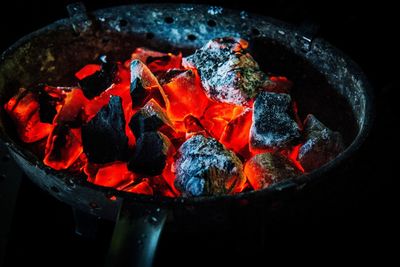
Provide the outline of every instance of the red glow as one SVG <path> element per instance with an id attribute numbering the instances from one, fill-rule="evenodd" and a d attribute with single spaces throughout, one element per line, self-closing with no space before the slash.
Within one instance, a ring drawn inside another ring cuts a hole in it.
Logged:
<path id="1" fill-rule="evenodd" d="M 200 78 L 196 70 L 188 70 L 173 78 L 169 83 L 162 86 L 168 99 L 169 100 L 166 107 L 167 113 L 172 121 L 179 121 L 184 119 L 184 117 L 190 114 L 199 119 L 203 114 L 203 113 L 209 102 L 209 101 L 203 90 L 201 86 Z"/>
<path id="2" fill-rule="evenodd" d="M 26 143 L 30 143 L 35 142 L 46 137 L 53 130 L 53 125 L 47 123 L 43 123 L 40 121 L 39 110 L 39 104 L 36 97 L 34 93 L 29 92 L 25 89 L 21 88 L 18 93 L 18 94 L 11 98 L 4 106 L 5 110 L 14 122 L 17 127 L 17 132 L 21 140 Z"/>
<path id="3" fill-rule="evenodd" d="M 81 142 L 81 129 L 70 129 L 66 127 L 56 125 L 47 140 L 45 152 L 45 157 L 43 161 L 46 165 L 58 170 L 66 169 L 72 165 L 78 158 L 83 151 L 83 148 Z"/>
<path id="4" fill-rule="evenodd" d="M 75 73 L 75 77 L 80 80 L 81 80 L 93 74 L 98 71 L 100 71 L 101 67 L 100 65 L 96 64 L 89 64 L 85 66 L 77 72 Z"/>
<path id="5" fill-rule="evenodd" d="M 121 190 L 132 193 L 148 195 L 153 195 L 153 190 L 149 183 L 149 179 L 147 178 L 143 178 L 140 183 L 129 186 L 126 187 Z"/>
<path id="6" fill-rule="evenodd" d="M 97 185 L 109 187 L 113 187 L 118 189 L 126 186 L 131 183 L 136 179 L 137 175 L 129 171 L 127 167 L 127 163 L 123 162 L 115 162 L 106 165 L 103 167 L 99 168 L 94 178 L 91 182 Z"/>
<path id="7" fill-rule="evenodd" d="M 286 152 L 287 156 L 300 171 L 304 173 L 305 172 L 299 161 L 297 160 L 299 152 L 299 150 L 301 146 L 301 144 L 300 144 L 293 147 L 292 150 L 287 153 Z M 285 156 L 285 153 L 284 154 Z"/>
<path id="8" fill-rule="evenodd" d="M 175 176 L 174 163 L 177 156 L 176 152 L 168 154 L 165 167 L 161 175 L 150 177 L 144 177 L 129 171 L 127 162 L 112 162 L 105 164 L 96 164 L 89 162 L 83 151 L 81 136 L 81 126 L 91 120 L 109 101 L 111 96 L 121 96 L 125 122 L 125 133 L 128 138 L 130 152 L 134 153 L 136 139 L 129 126 L 132 116 L 149 101 L 156 101 L 165 111 L 172 124 L 158 130 L 167 136 L 173 145 L 172 151 L 176 151 L 184 141 L 196 134 L 200 134 L 217 139 L 227 148 L 237 153 L 244 162 L 260 151 L 249 151 L 249 134 L 252 122 L 252 106 L 254 99 L 249 100 L 246 107 L 216 102 L 206 96 L 198 71 L 194 68 L 182 68 L 182 54 L 163 53 L 144 48 L 137 48 L 124 64 L 117 63 L 117 72 L 112 84 L 99 95 L 90 99 L 86 98 L 81 88 L 68 88 L 45 86 L 44 90 L 55 102 L 56 115 L 52 124 L 40 122 L 38 95 L 33 91 L 22 89 L 3 106 L 14 122 L 21 140 L 27 144 L 43 139 L 42 143 L 47 140 L 44 150 L 44 164 L 56 170 L 67 170 L 72 174 L 81 173 L 86 175 L 89 182 L 97 185 L 133 193 L 174 197 L 182 195 L 175 187 Z M 289 93 L 292 84 L 286 77 L 270 76 L 271 83 L 265 90 L 281 93 Z M 74 74 L 79 81 L 101 70 L 101 64 L 88 64 Z M 253 182 L 257 174 L 244 171 L 249 180 L 239 186 L 226 184 L 236 188 L 234 193 L 238 193 L 250 187 L 249 181 L 255 189 L 262 188 Z M 279 152 L 292 161 L 300 170 L 304 171 L 297 159 L 300 145 Z M 136 102 L 132 103 L 131 90 L 131 79 L 138 78 L 145 92 L 133 97 Z M 249 45 L 244 41 L 237 44 L 232 51 L 240 51 Z M 293 102 L 293 114 L 300 127 L 301 123 L 297 113 L 297 104 Z M 141 60 L 135 64 L 130 67 L 132 60 Z"/>
<path id="9" fill-rule="evenodd" d="M 151 71 L 156 74 L 160 72 L 166 71 L 170 69 L 179 68 L 181 67 L 182 58 L 182 54 L 175 55 L 171 53 L 164 53 L 152 50 L 145 48 L 137 48 L 131 55 L 131 59 L 124 63 L 125 67 L 129 68 L 130 62 L 136 59 L 141 61 L 146 64 Z"/>
<path id="10" fill-rule="evenodd" d="M 249 135 L 252 122 L 252 109 L 245 109 L 244 111 L 228 123 L 224 130 L 220 139 L 220 142 L 226 146 L 227 148 L 232 150 L 238 153 L 248 144 L 249 140 Z"/>
<path id="11" fill-rule="evenodd" d="M 289 94 L 291 89 L 293 85 L 293 83 L 285 77 L 281 76 L 270 76 L 269 78 L 273 83 L 269 86 L 268 86 L 267 90 L 272 92 L 279 93 L 284 93 Z"/>
<path id="12" fill-rule="evenodd" d="M 55 117 L 54 122 L 58 124 L 66 124 L 71 125 L 75 124 L 80 125 L 85 119 L 84 112 L 84 108 L 89 102 L 85 97 L 81 89 L 77 88 L 71 90 L 71 92 L 67 93 L 65 98 L 64 103 Z"/>

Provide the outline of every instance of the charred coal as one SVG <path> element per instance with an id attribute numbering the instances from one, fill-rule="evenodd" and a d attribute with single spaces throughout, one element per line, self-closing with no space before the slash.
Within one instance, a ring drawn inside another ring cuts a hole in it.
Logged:
<path id="1" fill-rule="evenodd" d="M 125 120 L 123 111 L 121 98 L 116 96 L 112 96 L 109 101 L 109 103 L 100 110 L 93 119 L 86 124 L 82 126 L 82 139 L 84 151 L 89 160 L 94 163 L 105 163 L 120 160 L 124 160 L 127 158 L 128 146 L 128 139 L 125 133 Z"/>
<path id="2" fill-rule="evenodd" d="M 142 108 L 133 115 L 130 121 L 129 126 L 132 131 L 136 137 L 140 137 L 144 132 L 155 131 L 159 130 L 160 128 L 164 128 L 165 131 L 169 132 L 173 131 L 173 127 L 172 123 L 165 112 L 155 100 L 152 99 L 145 104 Z"/>
<path id="3" fill-rule="evenodd" d="M 63 96 L 60 94 L 50 94 L 52 93 L 45 90 L 46 85 L 42 84 L 40 84 L 34 88 L 33 91 L 37 95 L 39 104 L 39 111 L 40 121 L 44 123 L 52 123 L 55 116 L 56 116 L 57 112 L 56 108 L 60 103 L 63 99 Z"/>
<path id="4" fill-rule="evenodd" d="M 326 163 L 333 159 L 344 150 L 344 145 L 342 137 L 340 133 L 332 131 L 323 124 L 313 115 L 309 114 L 306 119 L 304 123 L 304 137 L 305 141 L 303 145 L 299 148 L 298 160 L 303 167 L 305 171 L 309 172 L 320 167 Z"/>
<path id="5" fill-rule="evenodd" d="M 174 149 L 169 139 L 163 134 L 159 132 L 145 132 L 138 138 L 134 155 L 130 160 L 128 165 L 128 169 L 139 174 L 152 176 L 161 174 L 166 164 L 166 160 L 169 155 L 171 155 Z"/>
<path id="6" fill-rule="evenodd" d="M 266 188 L 272 184 L 294 177 L 301 175 L 301 171 L 297 169 L 293 163 L 279 153 L 268 153 L 270 152 L 256 155 L 246 162 L 244 169 L 246 175 L 249 181 L 252 186 L 255 190 Z"/>
<path id="7" fill-rule="evenodd" d="M 116 80 L 117 69 L 117 65 L 109 60 L 106 56 L 103 55 L 99 58 L 101 62 L 101 69 L 93 74 L 79 81 L 79 84 L 86 98 L 91 99 L 101 94 L 105 90 L 111 86 Z"/>

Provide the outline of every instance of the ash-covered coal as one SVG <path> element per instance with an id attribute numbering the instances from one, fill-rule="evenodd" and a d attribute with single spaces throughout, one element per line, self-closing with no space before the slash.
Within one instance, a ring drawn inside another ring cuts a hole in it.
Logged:
<path id="1" fill-rule="evenodd" d="M 136 137 L 141 136 L 144 132 L 155 131 L 159 130 L 160 128 L 164 128 L 164 131 L 172 132 L 174 127 L 172 123 L 165 112 L 155 100 L 151 99 L 151 100 L 147 102 L 144 106 L 133 115 L 129 123 L 130 128 Z"/>
<path id="2" fill-rule="evenodd" d="M 261 92 L 257 97 L 254 104 L 252 122 L 250 133 L 250 146 L 253 151 L 274 150 L 280 148 L 284 148 L 290 145 L 292 142 L 300 137 L 300 129 L 296 122 L 290 117 L 291 97 L 287 94 L 283 94 L 267 92 Z"/>
<path id="3" fill-rule="evenodd" d="M 200 49 L 196 50 L 194 54 L 184 58 L 182 64 L 186 67 L 196 67 L 200 75 L 202 84 L 208 97 L 218 102 L 222 102 L 239 105 L 247 105 L 248 100 L 256 96 L 262 87 L 267 87 L 270 82 L 265 73 L 261 71 L 258 64 L 246 50 L 248 46 L 248 42 L 240 38 L 227 37 L 214 39 L 210 41 Z"/>
<path id="4" fill-rule="evenodd" d="M 185 196 L 202 196 L 209 195 L 228 194 L 239 190 L 245 182 L 245 177 L 243 173 L 243 167 L 241 162 L 237 156 L 231 151 L 226 149 L 223 145 L 213 138 L 207 138 L 202 135 L 196 135 L 187 140 L 179 149 L 179 156 L 175 164 L 176 177 L 175 184 L 176 188 Z"/>
<path id="5" fill-rule="evenodd" d="M 127 158 L 128 146 L 128 139 L 125 133 L 125 120 L 123 111 L 121 98 L 116 96 L 111 96 L 109 102 L 106 106 L 105 106 L 86 124 L 82 125 L 82 137 L 83 149 L 90 162 L 97 163 L 104 163 L 121 160 L 125 160 Z"/>
<path id="6" fill-rule="evenodd" d="M 93 74 L 79 81 L 79 84 L 86 98 L 91 99 L 99 95 L 113 84 L 116 80 L 117 72 L 118 68 L 116 63 L 110 61 L 106 56 L 103 55 L 99 58 L 101 62 L 101 69 Z"/>
<path id="7" fill-rule="evenodd" d="M 309 114 L 304 122 L 304 139 L 305 141 L 299 150 L 298 159 L 305 171 L 309 172 L 320 167 L 333 159 L 344 150 L 344 145 L 342 137 L 340 133 L 332 131 L 323 124 L 313 115 Z"/>
<path id="8" fill-rule="evenodd" d="M 301 171 L 296 168 L 294 164 L 285 157 L 278 153 L 268 153 L 264 153 L 256 155 L 246 162 L 244 169 L 244 171 L 249 181 L 252 186 L 255 190 L 266 188 L 272 184 L 294 177 L 301 175 Z"/>
<path id="9" fill-rule="evenodd" d="M 152 176 L 161 174 L 166 164 L 167 157 L 173 153 L 174 148 L 167 136 L 159 132 L 144 132 L 137 140 L 136 146 L 134 154 L 130 160 L 128 165 L 128 169 L 134 172 L 144 175 L 152 175 Z"/>

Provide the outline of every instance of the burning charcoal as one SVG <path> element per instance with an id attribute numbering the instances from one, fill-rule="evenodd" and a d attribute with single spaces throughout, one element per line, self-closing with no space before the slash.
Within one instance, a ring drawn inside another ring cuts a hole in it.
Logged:
<path id="1" fill-rule="evenodd" d="M 126 186 L 134 181 L 136 178 L 135 174 L 129 171 L 127 167 L 127 163 L 123 162 L 115 162 L 99 168 L 94 178 L 91 182 L 97 185 L 109 187 L 113 187 L 119 189 Z"/>
<path id="2" fill-rule="evenodd" d="M 157 73 L 169 70 L 175 68 L 181 68 L 182 54 L 175 55 L 171 53 L 164 53 L 156 51 L 150 50 L 151 49 L 141 47 L 136 49 L 131 56 L 131 60 L 139 60 L 145 63 L 153 73 Z"/>
<path id="3" fill-rule="evenodd" d="M 152 98 L 156 100 L 164 109 L 167 105 L 168 100 L 165 94 L 163 89 L 159 83 L 157 79 L 145 64 L 138 60 L 133 60 L 130 65 L 131 75 L 131 79 L 130 92 L 132 100 L 132 108 L 141 107 L 145 103 Z"/>
<path id="4" fill-rule="evenodd" d="M 201 135 L 196 135 L 185 142 L 181 147 L 179 151 L 180 155 L 175 164 L 176 176 L 175 185 L 177 189 L 181 191 L 184 196 L 200 196 L 230 193 L 240 191 L 245 182 L 242 163 L 232 151 L 226 149 L 223 145 L 213 138 L 207 138 Z"/>
<path id="5" fill-rule="evenodd" d="M 228 123 L 223 132 L 219 141 L 223 144 L 229 149 L 233 150 L 237 153 L 247 145 L 249 141 L 249 134 L 252 122 L 252 109 L 246 108 L 245 110 Z"/>
<path id="6" fill-rule="evenodd" d="M 183 69 L 169 69 L 168 71 L 161 73 L 163 74 L 158 76 L 159 82 L 162 85 L 169 83 L 176 77 L 181 74 L 187 72 L 187 70 Z"/>
<path id="7" fill-rule="evenodd" d="M 128 139 L 125 133 L 125 120 L 120 97 L 112 96 L 109 101 L 108 105 L 104 106 L 96 115 L 95 117 L 86 124 L 82 126 L 82 135 L 83 147 L 89 161 L 96 163 L 104 163 L 127 159 Z"/>
<path id="8" fill-rule="evenodd" d="M 150 182 L 148 178 L 142 178 L 139 183 L 134 182 L 134 183 L 120 190 L 127 192 L 139 194 L 149 195 L 153 195 L 153 190 L 151 186 L 150 187 Z"/>
<path id="9" fill-rule="evenodd" d="M 41 122 L 48 123 L 52 123 L 54 118 L 57 113 L 57 107 L 60 106 L 65 96 L 62 91 L 56 88 L 49 87 L 42 84 L 33 89 L 33 90 L 37 97 L 39 104 L 39 114 Z"/>
<path id="10" fill-rule="evenodd" d="M 58 124 L 67 125 L 72 128 L 77 128 L 81 126 L 86 116 L 84 112 L 88 102 L 89 102 L 84 96 L 83 92 L 79 88 L 75 88 L 68 92 L 65 98 L 62 106 L 55 118 L 55 123 Z"/>
<path id="11" fill-rule="evenodd" d="M 79 81 L 79 85 L 80 85 L 83 91 L 86 98 L 91 99 L 99 95 L 113 84 L 116 78 L 117 70 L 117 64 L 109 62 L 106 56 L 100 56 L 101 64 L 101 70 L 95 72 L 91 75 L 86 77 Z"/>
<path id="12" fill-rule="evenodd" d="M 7 102 L 4 106 L 4 108 L 8 115 L 9 115 L 16 126 L 18 135 L 21 140 L 26 143 L 32 143 L 44 138 L 49 135 L 53 128 L 53 125 L 48 123 L 44 123 L 40 121 L 39 108 L 39 103 L 35 94 L 23 88 L 21 88 L 18 93 Z"/>
<path id="13" fill-rule="evenodd" d="M 164 111 L 155 100 L 151 99 L 149 102 L 133 115 L 130 121 L 129 126 L 132 131 L 137 138 L 145 132 L 152 131 L 156 131 L 163 127 L 166 132 L 172 132 L 174 127 Z"/>
<path id="14" fill-rule="evenodd" d="M 172 154 L 174 149 L 169 139 L 163 134 L 159 132 L 146 132 L 137 139 L 135 152 L 133 156 L 130 160 L 128 166 L 129 170 L 140 174 L 153 176 L 161 174 L 166 164 L 167 157 Z"/>
<path id="15" fill-rule="evenodd" d="M 245 40 L 237 38 L 226 37 L 212 40 L 192 55 L 183 59 L 183 65 L 186 67 L 196 67 L 200 75 L 202 84 L 208 97 L 218 102 L 222 102 L 240 105 L 247 105 L 247 101 L 257 95 L 261 88 L 267 86 L 270 82 L 266 74 L 261 71 L 257 63 L 246 50 L 248 44 Z"/>
<path id="16" fill-rule="evenodd" d="M 47 140 L 45 155 L 43 162 L 48 166 L 54 169 L 58 170 L 67 169 L 78 159 L 82 152 L 81 131 L 80 129 L 71 129 L 67 126 L 63 125 L 56 125 Z"/>
<path id="17" fill-rule="evenodd" d="M 213 137 L 219 140 L 224 130 L 228 124 L 233 118 L 235 114 L 235 110 L 239 109 L 243 109 L 243 107 L 225 103 L 221 103 L 211 102 L 207 108 L 201 121 L 202 125 L 210 132 Z"/>
<path id="18" fill-rule="evenodd" d="M 309 114 L 306 119 L 304 123 L 304 133 L 305 143 L 300 147 L 298 156 L 298 160 L 301 164 L 303 166 L 304 170 L 308 172 L 318 168 L 333 159 L 344 150 L 344 146 L 341 134 L 338 132 L 334 132 L 329 129 L 323 124 L 313 115 Z"/>
<path id="19" fill-rule="evenodd" d="M 264 153 L 256 155 L 247 161 L 244 168 L 244 171 L 249 181 L 253 188 L 257 190 L 266 188 L 272 184 L 278 182 L 294 177 L 301 175 L 303 173 L 297 169 L 293 163 L 279 153 Z"/>
<path id="20" fill-rule="evenodd" d="M 151 187 L 153 191 L 156 195 L 159 195 L 171 197 L 175 197 L 176 195 L 173 190 L 172 190 L 164 177 L 160 175 L 156 176 L 151 177 L 150 182 Z"/>
<path id="21" fill-rule="evenodd" d="M 87 64 L 77 72 L 75 73 L 75 77 L 79 80 L 81 80 L 87 77 L 92 75 L 98 71 L 102 70 L 101 69 L 101 65 L 95 64 Z"/>
<path id="22" fill-rule="evenodd" d="M 203 114 L 210 101 L 205 94 L 202 88 L 199 76 L 195 70 L 188 70 L 179 74 L 173 78 L 167 83 L 162 86 L 168 98 L 169 102 L 166 108 L 168 114 L 173 121 L 179 121 L 183 120 L 186 115 L 190 114 L 195 117 L 200 118 Z"/>
<path id="23" fill-rule="evenodd" d="M 211 136 L 209 132 L 205 129 L 199 120 L 195 117 L 191 115 L 187 115 L 184 119 L 184 121 L 186 136 L 188 138 L 193 135 L 200 134 L 206 135 L 207 136 Z"/>
<path id="24" fill-rule="evenodd" d="M 300 137 L 299 127 L 295 121 L 288 115 L 289 109 L 291 106 L 291 99 L 289 95 L 285 94 L 280 94 L 265 92 L 263 92 L 258 95 L 254 104 L 253 116 L 253 120 L 250 132 L 250 144 L 252 151 L 264 150 L 268 150 L 286 147 L 288 145 L 297 138 Z"/>

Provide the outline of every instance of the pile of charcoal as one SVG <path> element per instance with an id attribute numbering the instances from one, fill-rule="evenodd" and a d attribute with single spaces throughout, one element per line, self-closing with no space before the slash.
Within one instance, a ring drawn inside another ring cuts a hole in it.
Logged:
<path id="1" fill-rule="evenodd" d="M 48 167 L 61 172 L 86 175 L 88 181 L 100 186 L 111 187 L 128 192 L 144 194 L 157 194 L 170 197 L 183 196 L 189 197 L 238 193 L 243 191 L 263 189 L 275 183 L 302 175 L 320 167 L 336 157 L 345 148 L 340 133 L 330 130 L 313 115 L 309 114 L 303 122 L 294 108 L 296 104 L 290 94 L 292 83 L 286 77 L 267 75 L 248 52 L 248 42 L 239 38 L 224 37 L 212 40 L 187 57 L 155 51 L 145 48 L 136 48 L 129 59 L 124 62 L 119 62 L 104 55 L 100 56 L 98 63 L 86 65 L 75 74 L 74 86 L 58 87 L 42 84 L 22 89 L 3 106 L 15 125 L 17 134 Z"/>

